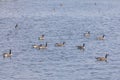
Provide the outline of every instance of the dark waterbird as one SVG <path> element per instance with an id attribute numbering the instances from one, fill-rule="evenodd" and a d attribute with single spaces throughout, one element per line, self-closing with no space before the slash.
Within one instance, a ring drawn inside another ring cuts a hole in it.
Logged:
<path id="1" fill-rule="evenodd" d="M 61 43 L 55 43 L 55 45 L 56 47 L 60 47 L 65 45 L 65 42 Z"/>
<path id="2" fill-rule="evenodd" d="M 3 53 L 3 58 L 5 58 L 10 57 L 10 59 L 12 55 L 11 50 L 11 48 L 8 53 Z"/>
<path id="3" fill-rule="evenodd" d="M 79 49 L 84 50 L 85 48 L 85 44 L 84 42 L 82 46 L 75 46 Z"/>
<path id="4" fill-rule="evenodd" d="M 96 57 L 97 61 L 106 61 L 107 63 L 107 56 L 110 54 L 106 54 L 105 57 Z"/>

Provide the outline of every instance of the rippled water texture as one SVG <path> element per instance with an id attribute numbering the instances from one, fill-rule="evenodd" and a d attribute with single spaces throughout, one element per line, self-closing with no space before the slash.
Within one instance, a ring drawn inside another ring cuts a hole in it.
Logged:
<path id="1" fill-rule="evenodd" d="M 120 0 L 61 0 L 0 0 L 0 56 L 1 54 L 0 61 L 0 80 L 120 80 L 120 50 L 119 52 L 120 46 L 120 4 Z M 48 44 L 48 49 L 40 50 L 32 48 L 32 45 L 37 44 L 44 44 L 47 42 Z M 95 57 L 104 56 L 107 51 L 109 54 L 108 58 L 108 62 L 104 62 L 96 61 Z M 12 49 L 12 53 L 13 55 L 11 61 L 9 58 L 3 59 L 2 54 L 5 52 L 9 52 L 9 49 Z M 90 38 L 85 38 L 82 34 L 88 31 L 92 32 Z M 76 46 L 84 44 L 84 42 L 86 47 L 85 51 L 79 50 Z M 98 36 L 105 34 L 105 40 L 103 41 L 96 40 L 97 35 Z M 54 45 L 59 42 L 67 42 L 63 47 L 55 47 Z M 43 34 L 45 35 L 45 40 L 38 40 L 38 37 Z M 15 28 L 15 26 L 17 23 L 19 27 Z"/>

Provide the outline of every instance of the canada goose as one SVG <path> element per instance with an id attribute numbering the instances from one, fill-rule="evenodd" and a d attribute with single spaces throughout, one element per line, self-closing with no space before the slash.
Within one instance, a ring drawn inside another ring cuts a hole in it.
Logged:
<path id="1" fill-rule="evenodd" d="M 39 38 L 39 40 L 44 40 L 44 35 L 41 35 Z"/>
<path id="2" fill-rule="evenodd" d="M 47 41 L 45 47 L 44 45 L 40 45 L 39 48 L 40 49 L 46 49 L 47 47 Z"/>
<path id="3" fill-rule="evenodd" d="M 84 33 L 85 38 L 86 37 L 90 37 L 90 31 L 86 32 L 88 33 Z"/>
<path id="4" fill-rule="evenodd" d="M 83 46 L 75 46 L 79 49 L 83 49 L 84 51 L 85 47 L 85 43 L 83 43 Z"/>
<path id="5" fill-rule="evenodd" d="M 9 53 L 3 53 L 3 58 L 5 58 L 10 57 L 10 59 L 12 55 L 11 50 L 10 48 Z"/>
<path id="6" fill-rule="evenodd" d="M 99 40 L 104 40 L 105 39 L 105 35 L 103 35 L 96 38 Z"/>
<path id="7" fill-rule="evenodd" d="M 59 47 L 64 46 L 65 42 L 61 43 L 56 43 L 55 46 Z"/>
<path id="8" fill-rule="evenodd" d="M 105 57 L 96 57 L 97 61 L 106 61 L 107 63 L 107 56 L 110 54 L 106 54 Z"/>

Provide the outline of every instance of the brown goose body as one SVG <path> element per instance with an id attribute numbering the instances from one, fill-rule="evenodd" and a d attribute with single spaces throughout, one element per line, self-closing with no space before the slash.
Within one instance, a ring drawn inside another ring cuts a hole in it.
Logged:
<path id="1" fill-rule="evenodd" d="M 39 49 L 40 45 L 33 45 L 33 48 Z"/>
<path id="2" fill-rule="evenodd" d="M 104 35 L 97 37 L 97 40 L 104 40 L 105 39 L 105 35 Z"/>

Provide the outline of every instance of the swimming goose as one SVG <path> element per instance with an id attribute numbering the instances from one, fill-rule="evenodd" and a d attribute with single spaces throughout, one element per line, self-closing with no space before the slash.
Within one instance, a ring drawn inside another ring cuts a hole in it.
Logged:
<path id="1" fill-rule="evenodd" d="M 84 51 L 85 47 L 85 43 L 83 43 L 83 46 L 75 46 L 79 49 L 83 49 Z"/>
<path id="2" fill-rule="evenodd" d="M 106 61 L 107 63 L 107 58 L 108 54 L 106 54 L 105 57 L 96 57 L 97 61 Z"/>
<path id="3" fill-rule="evenodd" d="M 39 49 L 46 49 L 47 47 L 47 43 L 46 41 L 46 45 L 41 45 L 40 44 Z"/>
<path id="4" fill-rule="evenodd" d="M 65 42 L 61 43 L 56 43 L 55 46 L 59 47 L 64 46 Z"/>
<path id="5" fill-rule="evenodd" d="M 105 35 L 103 35 L 96 38 L 99 40 L 104 40 L 105 39 Z"/>
<path id="6" fill-rule="evenodd" d="M 3 53 L 3 58 L 5 58 L 10 57 L 10 59 L 12 55 L 11 50 L 10 48 L 9 53 Z"/>
<path id="7" fill-rule="evenodd" d="M 41 35 L 39 38 L 39 40 L 44 40 L 44 35 Z"/>
<path id="8" fill-rule="evenodd" d="M 85 38 L 86 37 L 90 37 L 90 31 L 86 32 L 88 33 L 84 33 Z"/>

